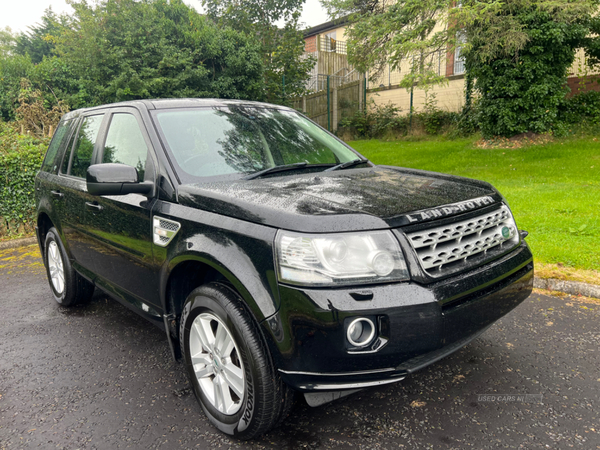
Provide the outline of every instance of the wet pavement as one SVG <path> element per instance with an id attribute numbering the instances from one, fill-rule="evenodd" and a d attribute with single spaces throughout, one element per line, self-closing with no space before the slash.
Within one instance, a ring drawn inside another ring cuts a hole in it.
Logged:
<path id="1" fill-rule="evenodd" d="M 58 306 L 52 298 L 37 248 L 33 247 L 0 251 L 0 364 L 0 449 L 39 448 L 43 449 L 266 448 L 280 449 L 355 448 L 477 448 L 561 448 L 600 449 L 600 303 L 573 297 L 553 297 L 536 293 L 466 348 L 399 383 L 363 392 L 319 408 L 310 408 L 301 400 L 282 426 L 256 441 L 245 443 L 229 439 L 210 426 L 191 392 L 181 365 L 173 362 L 163 332 L 98 291 L 88 304 L 69 309 Z"/>

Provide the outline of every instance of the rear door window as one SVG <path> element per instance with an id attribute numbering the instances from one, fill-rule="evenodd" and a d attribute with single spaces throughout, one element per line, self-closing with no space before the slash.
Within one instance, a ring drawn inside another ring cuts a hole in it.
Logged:
<path id="1" fill-rule="evenodd" d="M 72 159 L 68 173 L 75 177 L 86 178 L 87 168 L 91 165 L 93 152 L 94 148 L 103 119 L 104 114 L 85 117 L 82 122 L 73 153 Z"/>

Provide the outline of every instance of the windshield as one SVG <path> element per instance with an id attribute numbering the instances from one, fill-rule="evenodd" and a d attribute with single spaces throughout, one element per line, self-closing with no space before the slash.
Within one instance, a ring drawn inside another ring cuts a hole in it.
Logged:
<path id="1" fill-rule="evenodd" d="M 215 108 L 163 110 L 155 113 L 157 124 L 184 179 L 190 177 L 210 177 L 240 174 L 245 175 L 278 166 L 307 162 L 307 167 L 324 164 L 330 166 L 356 160 L 359 156 L 338 140 L 299 114 L 290 111 L 241 105 Z"/>

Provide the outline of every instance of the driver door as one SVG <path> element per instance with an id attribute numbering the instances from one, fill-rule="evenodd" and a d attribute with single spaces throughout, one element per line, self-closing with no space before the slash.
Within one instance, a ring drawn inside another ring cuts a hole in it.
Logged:
<path id="1" fill-rule="evenodd" d="M 161 320 L 158 277 L 158 270 L 153 261 L 152 218 L 152 208 L 156 200 L 139 194 L 129 194 L 116 196 L 95 196 L 92 202 L 87 204 L 87 221 L 96 246 L 95 263 L 98 285 L 123 300 L 140 309 L 157 320 Z M 136 168 L 138 173 L 138 181 L 155 181 L 155 157 L 143 123 L 136 110 L 132 108 L 118 108 L 111 113 L 99 154 L 96 163 L 119 163 L 129 165 Z"/>

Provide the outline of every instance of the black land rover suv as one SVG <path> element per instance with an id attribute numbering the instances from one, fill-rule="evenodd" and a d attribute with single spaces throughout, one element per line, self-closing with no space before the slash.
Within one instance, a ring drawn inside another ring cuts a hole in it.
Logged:
<path id="1" fill-rule="evenodd" d="M 264 433 L 286 417 L 298 391 L 314 406 L 366 387 L 395 382 L 466 345 L 531 294 L 533 270 L 532 255 L 503 197 L 489 183 L 424 171 L 374 165 L 338 139 L 293 110 L 279 106 L 238 101 L 188 99 L 135 101 L 73 111 L 62 117 L 36 181 L 37 235 L 53 294 L 59 304 L 69 306 L 89 298 L 96 286 L 163 329 L 176 359 L 181 354 L 195 393 L 209 420 L 223 432 L 245 439 Z"/>

